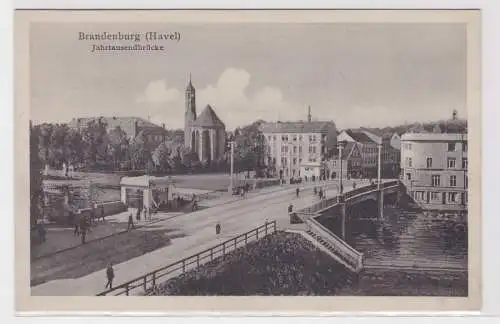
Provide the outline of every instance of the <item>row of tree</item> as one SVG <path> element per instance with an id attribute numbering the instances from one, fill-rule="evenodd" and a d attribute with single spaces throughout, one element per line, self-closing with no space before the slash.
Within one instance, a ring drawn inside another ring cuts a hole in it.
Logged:
<path id="1" fill-rule="evenodd" d="M 255 122 L 250 125 L 236 129 L 232 134 L 228 134 L 226 149 L 223 158 L 217 161 L 200 161 L 197 155 L 188 148 L 184 147 L 184 135 L 182 130 L 175 130 L 167 131 L 167 139 L 154 148 L 141 133 L 134 137 L 130 137 L 119 127 L 108 130 L 107 124 L 100 119 L 89 121 L 87 127 L 77 130 L 71 128 L 66 124 L 51 124 L 47 123 L 30 127 L 31 137 L 30 148 L 33 156 L 37 157 L 41 169 L 45 164 L 52 168 L 61 169 L 64 164 L 90 170 L 136 170 L 154 172 L 154 171 L 171 173 L 206 169 L 222 171 L 229 168 L 229 141 L 235 141 L 234 164 L 236 171 L 255 171 L 262 175 L 264 167 L 264 140 L 259 128 L 262 121 Z"/>

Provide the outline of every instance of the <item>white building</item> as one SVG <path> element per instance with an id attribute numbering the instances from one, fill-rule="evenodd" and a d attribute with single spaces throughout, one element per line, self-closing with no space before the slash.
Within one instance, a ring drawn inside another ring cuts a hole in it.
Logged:
<path id="1" fill-rule="evenodd" d="M 265 139 L 266 151 L 266 163 L 275 167 L 278 176 L 285 178 L 294 177 L 319 177 L 324 175 L 324 162 L 327 157 L 334 154 L 336 147 L 336 138 L 337 134 L 336 127 L 333 121 L 312 121 L 311 116 L 310 107 L 307 121 L 285 122 L 265 123 L 260 126 Z"/>
<path id="2" fill-rule="evenodd" d="M 401 136 L 401 161 L 402 179 L 413 199 L 425 209 L 448 210 L 466 210 L 468 198 L 468 179 L 467 134 L 435 133 L 406 133 Z"/>

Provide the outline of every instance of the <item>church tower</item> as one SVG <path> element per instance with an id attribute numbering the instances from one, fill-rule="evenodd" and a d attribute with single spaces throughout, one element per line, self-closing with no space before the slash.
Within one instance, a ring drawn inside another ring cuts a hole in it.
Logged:
<path id="1" fill-rule="evenodd" d="M 191 74 L 189 74 L 189 78 L 187 87 L 185 91 L 185 125 L 184 129 L 185 147 L 191 147 L 191 127 L 192 123 L 196 120 L 196 98 L 195 89 L 192 84 L 191 79 Z"/>

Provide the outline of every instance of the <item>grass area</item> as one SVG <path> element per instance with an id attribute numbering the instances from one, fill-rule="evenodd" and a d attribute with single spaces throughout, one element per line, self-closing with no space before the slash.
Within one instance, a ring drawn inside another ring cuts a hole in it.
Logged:
<path id="1" fill-rule="evenodd" d="M 167 229 L 149 229 L 147 230 L 134 230 L 81 245 L 73 249 L 56 254 L 50 257 L 32 261 L 31 266 L 31 285 L 34 286 L 52 280 L 67 278 L 75 278 L 83 276 L 105 268 L 109 261 L 115 264 L 123 262 L 168 245 L 173 238 L 181 236 Z"/>
<path id="2" fill-rule="evenodd" d="M 282 232 L 278 232 L 226 255 L 184 275 L 168 280 L 153 291 L 149 291 L 149 295 L 177 295 L 181 296 L 200 295 L 231 295 L 235 296 L 254 295 L 309 295 L 330 296 L 334 295 L 359 296 L 467 296 L 467 276 L 462 274 L 452 274 L 440 272 L 435 274 L 423 273 L 408 273 L 400 271 L 363 272 L 358 276 L 350 273 L 326 254 L 317 249 L 300 235 Z"/>
<path id="3" fill-rule="evenodd" d="M 299 235 L 290 233 L 278 232 L 230 253 L 223 258 L 221 257 L 201 267 L 199 271 L 192 271 L 183 276 L 172 279 L 161 285 L 157 291 L 150 293 L 158 295 L 335 295 L 338 288 L 352 281 L 351 277 L 344 268 Z"/>

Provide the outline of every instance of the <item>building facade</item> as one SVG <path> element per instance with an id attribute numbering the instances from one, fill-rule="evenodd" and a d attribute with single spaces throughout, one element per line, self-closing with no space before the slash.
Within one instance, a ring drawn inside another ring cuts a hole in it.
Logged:
<path id="1" fill-rule="evenodd" d="M 276 171 L 278 176 L 286 178 L 297 177 L 308 178 L 325 176 L 325 160 L 330 156 L 334 154 L 334 150 L 336 146 L 336 127 L 333 121 L 312 121 L 310 107 L 307 121 L 265 123 L 261 125 L 260 129 L 264 136 L 266 151 L 266 165 L 273 165 Z"/>
<path id="2" fill-rule="evenodd" d="M 337 141 L 353 142 L 358 144 L 361 154 L 362 161 L 361 172 L 361 176 L 365 178 L 376 178 L 378 170 L 378 143 L 376 139 L 368 135 L 364 131 L 344 130 L 338 135 Z"/>
<path id="3" fill-rule="evenodd" d="M 362 159 L 361 152 L 357 143 L 353 142 L 347 142 L 345 147 L 342 150 L 342 154 L 340 158 L 339 152 L 331 159 L 327 161 L 327 178 L 332 179 L 338 179 L 341 175 L 343 179 L 353 178 L 357 178 L 361 177 L 362 163 Z"/>
<path id="4" fill-rule="evenodd" d="M 185 93 L 185 116 L 184 135 L 185 147 L 189 148 L 198 155 L 200 161 L 209 163 L 223 158 L 226 138 L 225 126 L 210 105 L 207 105 L 198 117 L 196 113 L 196 91 L 189 77 L 189 81 Z"/>
<path id="5" fill-rule="evenodd" d="M 411 197 L 423 208 L 433 210 L 467 210 L 468 194 L 468 175 L 467 134 L 433 133 L 406 133 L 401 136 L 401 168 L 402 172 L 401 177 Z"/>

